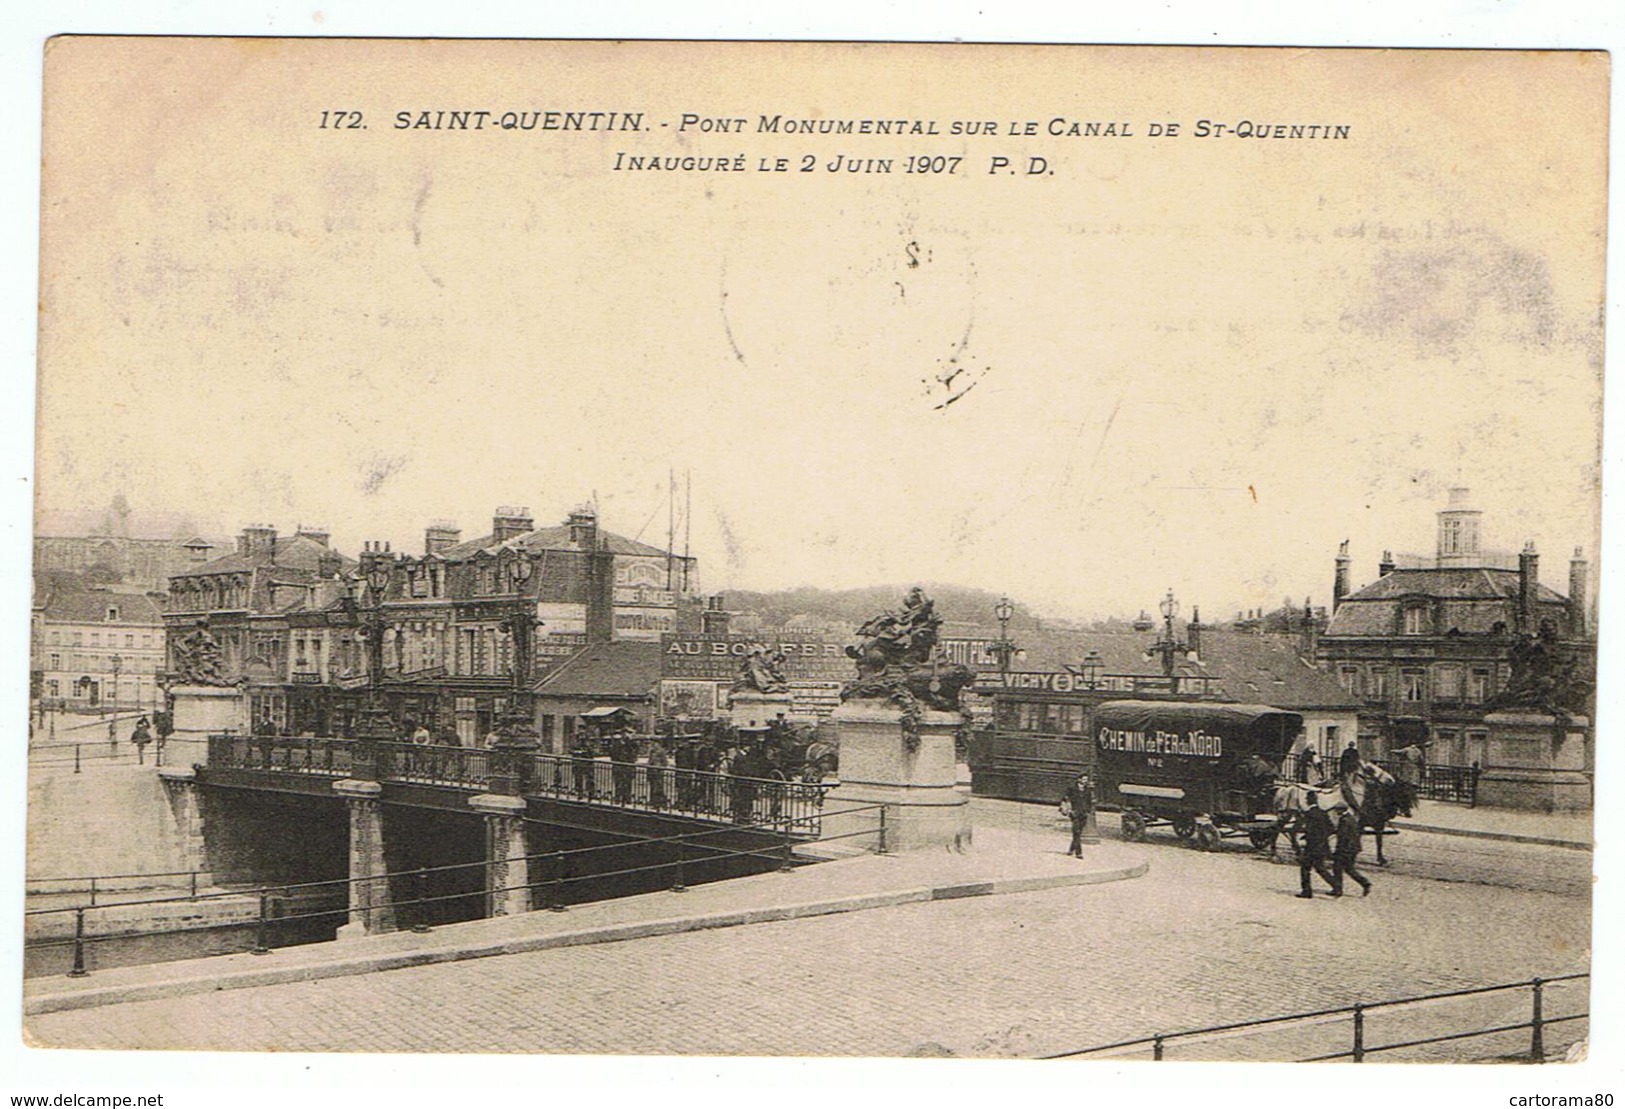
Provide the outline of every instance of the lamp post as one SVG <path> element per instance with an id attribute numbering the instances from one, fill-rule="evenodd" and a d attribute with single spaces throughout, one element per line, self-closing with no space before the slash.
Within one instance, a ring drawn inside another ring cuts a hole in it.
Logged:
<path id="1" fill-rule="evenodd" d="M 382 699 L 383 645 L 385 626 L 382 604 L 397 561 L 386 542 L 369 541 L 362 552 L 360 573 L 367 589 L 367 607 L 362 631 L 368 651 L 368 681 L 366 698 L 356 726 L 357 747 L 354 760 L 353 773 L 356 778 L 375 778 L 377 774 L 377 744 L 393 738 L 393 726 Z"/>
<path id="2" fill-rule="evenodd" d="M 1001 676 L 1001 685 L 1007 687 L 1011 659 L 1024 654 L 1021 648 L 1010 640 L 1008 629 L 1009 622 L 1014 614 L 1014 605 L 1007 596 L 1002 596 L 994 607 L 994 614 L 1000 625 L 1000 638 L 993 646 L 992 650 L 998 660 Z"/>
<path id="3" fill-rule="evenodd" d="M 116 718 L 118 711 L 119 694 L 120 690 L 119 681 L 123 660 L 122 655 L 114 654 L 111 658 L 112 686 L 113 690 L 111 700 L 111 714 Z"/>
<path id="4" fill-rule="evenodd" d="M 1177 658 L 1188 650 L 1185 644 L 1177 639 L 1174 632 L 1174 620 L 1178 613 L 1179 606 L 1171 587 L 1166 596 L 1159 606 L 1164 622 L 1163 633 L 1153 645 L 1152 650 L 1162 656 L 1164 674 L 1170 680 L 1170 692 L 1178 693 L 1178 680 L 1175 670 Z"/>
<path id="5" fill-rule="evenodd" d="M 1081 665 L 1082 677 L 1087 688 L 1091 690 L 1098 688 L 1099 678 L 1104 665 L 1103 660 L 1097 649 L 1091 648 L 1087 653 Z"/>
<path id="6" fill-rule="evenodd" d="M 531 553 L 520 549 L 514 551 L 502 570 L 514 599 L 505 623 L 511 644 L 511 682 L 508 710 L 498 729 L 488 787 L 492 793 L 518 795 L 526 785 L 531 755 L 539 746 L 528 687 L 530 677 L 532 636 L 538 624 L 533 603 L 525 591 L 534 569 Z"/>

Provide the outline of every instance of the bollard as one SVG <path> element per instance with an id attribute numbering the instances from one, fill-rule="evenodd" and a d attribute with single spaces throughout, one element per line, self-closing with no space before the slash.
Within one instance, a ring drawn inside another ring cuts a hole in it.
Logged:
<path id="1" fill-rule="evenodd" d="M 684 879 L 684 845 L 680 842 L 676 844 L 677 854 L 675 866 L 675 878 L 670 892 L 677 893 L 685 893 L 687 889 Z"/>
<path id="2" fill-rule="evenodd" d="M 259 911 L 256 932 L 256 939 L 252 954 L 257 955 L 267 955 L 270 950 L 267 944 L 267 934 L 268 894 L 261 892 L 259 900 Z"/>
<path id="3" fill-rule="evenodd" d="M 1532 1032 L 1529 1061 L 1533 1063 L 1545 1063 L 1545 1054 L 1543 1036 L 1543 1016 L 1542 979 L 1536 978 L 1532 980 L 1532 998 L 1533 1008 L 1531 1024 Z"/>
<path id="4" fill-rule="evenodd" d="M 74 750 L 74 768 L 73 773 L 77 774 L 81 773 L 80 754 L 80 745 L 75 743 Z"/>
<path id="5" fill-rule="evenodd" d="M 565 860 L 562 852 L 556 852 L 554 856 L 553 880 L 549 885 L 549 901 L 548 910 L 554 912 L 563 912 L 567 910 L 562 898 L 563 873 L 565 865 Z"/>
<path id="6" fill-rule="evenodd" d="M 1164 1037 L 1161 1033 L 1154 1036 L 1153 1051 L 1153 1061 L 1162 1061 L 1164 1057 Z"/>
<path id="7" fill-rule="evenodd" d="M 794 868 L 792 861 L 792 845 L 789 820 L 785 820 L 783 826 L 782 860 L 778 868 L 780 872 L 792 872 Z"/>
<path id="8" fill-rule="evenodd" d="M 424 895 L 425 871 L 420 868 L 414 872 L 413 884 L 414 888 L 414 896 L 413 923 L 410 930 L 414 933 L 429 933 L 431 929 L 425 918 L 425 904 Z"/>
<path id="9" fill-rule="evenodd" d="M 73 947 L 73 960 L 72 967 L 68 973 L 69 978 L 77 978 L 87 976 L 88 972 L 85 965 L 83 942 L 84 930 L 84 908 L 76 908 L 75 933 Z"/>
<path id="10" fill-rule="evenodd" d="M 1364 1058 L 1364 1004 L 1355 1004 L 1353 1008 L 1353 1042 L 1352 1061 L 1356 1063 L 1362 1063 Z"/>
<path id="11" fill-rule="evenodd" d="M 878 854 L 884 855 L 888 853 L 887 828 L 886 816 L 887 810 L 885 806 L 881 806 L 879 816 Z"/>

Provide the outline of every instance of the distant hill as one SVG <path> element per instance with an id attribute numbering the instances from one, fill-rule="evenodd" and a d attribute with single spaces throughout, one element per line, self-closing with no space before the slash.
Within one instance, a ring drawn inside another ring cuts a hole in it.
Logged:
<path id="1" fill-rule="evenodd" d="M 803 587 L 767 592 L 728 589 L 724 594 L 724 604 L 729 610 L 757 615 L 765 626 L 780 626 L 799 616 L 848 627 L 851 631 L 885 610 L 899 608 L 903 597 L 913 583 L 837 590 Z M 944 632 L 951 636 L 974 627 L 995 631 L 998 625 L 993 611 L 1001 595 L 984 590 L 950 584 L 924 582 L 919 584 L 935 603 L 936 611 L 945 621 Z M 1012 598 L 1014 613 L 1009 625 L 1012 631 L 1038 628 L 1042 622 L 1024 604 Z"/>

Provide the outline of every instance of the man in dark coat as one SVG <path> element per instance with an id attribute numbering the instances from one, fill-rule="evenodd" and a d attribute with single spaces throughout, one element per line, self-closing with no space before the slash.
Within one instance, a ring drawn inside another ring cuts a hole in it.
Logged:
<path id="1" fill-rule="evenodd" d="M 1359 772 L 1362 760 L 1354 741 L 1350 741 L 1348 745 L 1340 755 L 1338 772 L 1340 777 L 1345 777 Z"/>
<path id="2" fill-rule="evenodd" d="M 1064 794 L 1063 803 L 1071 823 L 1071 840 L 1068 855 L 1081 858 L 1083 841 L 1090 816 L 1094 808 L 1094 792 L 1088 773 L 1080 773 Z"/>
<path id="3" fill-rule="evenodd" d="M 1303 836 L 1299 856 L 1301 891 L 1296 897 L 1312 899 L 1311 872 L 1318 873 L 1331 889 L 1333 896 L 1341 896 L 1341 883 L 1334 869 L 1329 871 L 1327 864 L 1332 856 L 1332 843 L 1333 826 L 1329 814 L 1319 806 L 1316 793 L 1310 792 L 1309 807 L 1304 816 L 1302 828 Z"/>
<path id="4" fill-rule="evenodd" d="M 1356 862 L 1362 848 L 1362 832 L 1358 814 L 1346 810 L 1338 822 L 1334 858 L 1334 874 L 1337 879 L 1336 895 L 1340 895 L 1343 874 L 1353 878 L 1361 887 L 1363 896 L 1369 895 L 1373 883 L 1356 869 Z"/>

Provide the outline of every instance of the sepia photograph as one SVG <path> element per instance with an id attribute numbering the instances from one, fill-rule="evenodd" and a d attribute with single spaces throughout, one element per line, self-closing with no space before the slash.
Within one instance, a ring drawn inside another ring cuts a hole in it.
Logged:
<path id="1" fill-rule="evenodd" d="M 1061 1084 L 1158 1072 L 1159 1063 L 1330 1063 L 1333 1084 L 1354 1064 L 1556 1064 L 1580 1074 L 1591 1052 L 1599 760 L 1605 288 L 1611 59 L 1606 49 L 1409 49 L 933 42 L 263 35 L 61 34 L 42 43 L 37 342 L 28 626 L 17 976 L 24 1053 L 465 1056 L 915 1061 L 944 1083 L 964 1061 L 1057 1061 Z"/>

